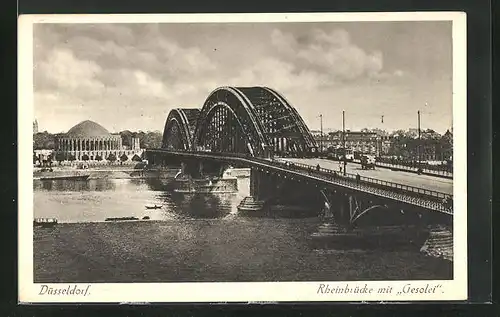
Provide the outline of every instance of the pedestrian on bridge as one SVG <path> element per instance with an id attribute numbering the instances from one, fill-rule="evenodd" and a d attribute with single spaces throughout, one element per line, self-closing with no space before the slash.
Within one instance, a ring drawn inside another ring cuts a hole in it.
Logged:
<path id="1" fill-rule="evenodd" d="M 360 177 L 359 173 L 357 174 L 356 175 L 356 182 L 358 186 L 360 182 Z"/>
<path id="2" fill-rule="evenodd" d="M 319 173 L 320 170 L 320 166 L 321 165 L 317 164 L 316 169 Z"/>
<path id="3" fill-rule="evenodd" d="M 443 200 L 443 205 L 444 205 L 446 209 L 451 209 L 453 206 L 453 202 L 451 198 L 449 197 L 445 197 Z"/>

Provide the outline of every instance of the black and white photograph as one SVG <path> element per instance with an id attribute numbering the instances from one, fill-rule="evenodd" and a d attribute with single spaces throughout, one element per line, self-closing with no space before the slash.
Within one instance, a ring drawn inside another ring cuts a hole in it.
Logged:
<path id="1" fill-rule="evenodd" d="M 105 15 L 26 16 L 20 18 L 20 91 L 19 120 L 20 147 L 19 256 L 20 300 L 35 302 L 118 302 L 123 301 L 168 302 L 420 300 L 465 299 L 467 294 L 466 170 L 465 14 L 436 12 L 432 13 L 342 14 L 210 14 L 113 16 Z"/>

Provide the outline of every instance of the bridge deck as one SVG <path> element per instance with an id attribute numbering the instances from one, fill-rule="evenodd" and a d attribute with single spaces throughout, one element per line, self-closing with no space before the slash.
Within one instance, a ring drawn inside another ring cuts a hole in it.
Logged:
<path id="1" fill-rule="evenodd" d="M 361 169 L 361 165 L 357 163 L 349 162 L 347 164 L 347 173 L 373 178 L 377 179 L 431 190 L 441 192 L 446 194 L 453 195 L 453 181 L 450 179 L 443 178 L 426 175 L 419 175 L 411 172 L 395 171 L 383 168 L 377 168 L 374 170 L 365 170 Z M 311 158 L 283 158 L 282 160 L 310 165 L 310 166 L 315 167 L 319 164 L 322 168 L 339 171 L 339 166 L 343 166 L 341 162 L 333 161 L 325 159 Z"/>
<path id="2" fill-rule="evenodd" d="M 358 181 L 355 173 L 349 173 L 343 177 L 339 172 L 336 176 L 334 171 L 339 169 L 328 169 L 325 165 L 318 171 L 314 168 L 311 159 L 300 159 L 310 163 L 304 164 L 295 159 L 292 165 L 287 164 L 292 163 L 280 159 L 276 160 L 257 158 L 226 153 L 199 152 L 179 152 L 164 150 L 148 150 L 151 152 L 167 153 L 176 155 L 192 157 L 218 159 L 250 164 L 251 166 L 263 168 L 270 168 L 306 177 L 341 186 L 387 198 L 399 201 L 452 215 L 453 213 L 453 206 L 444 201 L 453 196 L 441 191 L 434 191 L 424 184 L 418 187 L 374 178 L 362 175 Z M 413 177 L 418 175 L 411 174 Z"/>

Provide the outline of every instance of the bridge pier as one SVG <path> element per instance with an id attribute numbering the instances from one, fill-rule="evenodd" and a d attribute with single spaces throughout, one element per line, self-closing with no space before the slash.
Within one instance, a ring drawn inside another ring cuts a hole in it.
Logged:
<path id="1" fill-rule="evenodd" d="M 249 213 L 249 214 L 262 212 L 269 192 L 271 180 L 270 179 L 270 175 L 260 170 L 254 169 L 256 168 L 251 168 L 250 177 L 250 196 L 245 197 L 242 201 L 237 207 L 240 212 Z"/>
<path id="2" fill-rule="evenodd" d="M 253 211 L 265 212 L 274 215 L 282 214 L 284 216 L 298 215 L 305 216 L 317 216 L 321 215 L 323 204 L 320 191 L 317 186 L 308 182 L 305 182 L 280 172 L 274 172 L 256 168 L 252 168 L 250 176 L 250 198 L 245 198 L 238 208 L 241 210 L 249 211 L 250 206 L 247 207 L 243 205 L 250 203 L 251 207 Z"/>
<path id="3" fill-rule="evenodd" d="M 182 159 L 180 163 L 181 167 L 181 171 L 183 175 L 188 175 L 193 178 L 203 178 L 206 176 L 212 176 L 221 177 L 227 168 L 227 164 L 219 162 L 205 161 L 197 159 Z"/>

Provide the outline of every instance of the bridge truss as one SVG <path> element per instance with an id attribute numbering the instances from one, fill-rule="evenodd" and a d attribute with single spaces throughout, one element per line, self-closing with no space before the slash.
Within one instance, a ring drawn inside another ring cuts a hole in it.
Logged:
<path id="1" fill-rule="evenodd" d="M 193 109 L 184 109 L 178 108 L 170 111 L 165 124 L 162 143 L 162 148 L 174 150 L 188 150 L 192 148 L 192 136 L 196 127 L 198 117 L 199 117 L 200 110 L 195 108 Z"/>
<path id="2" fill-rule="evenodd" d="M 266 87 L 220 87 L 213 91 L 206 100 L 201 110 L 193 109 L 174 109 L 168 116 L 164 131 L 162 148 L 167 149 L 214 152 L 219 153 L 239 153 L 259 157 L 268 157 L 274 155 L 304 156 L 317 151 L 317 145 L 307 126 L 296 110 L 284 97 L 274 90 Z"/>

